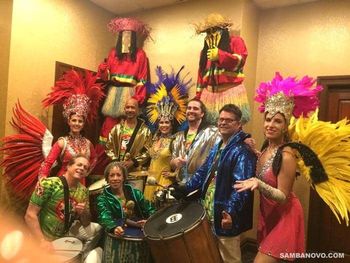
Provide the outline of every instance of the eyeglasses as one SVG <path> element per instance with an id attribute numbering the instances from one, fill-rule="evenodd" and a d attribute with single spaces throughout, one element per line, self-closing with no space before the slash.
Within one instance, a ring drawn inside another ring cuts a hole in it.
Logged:
<path id="1" fill-rule="evenodd" d="M 226 122 L 227 124 L 231 124 L 236 121 L 239 121 L 237 120 L 236 120 L 228 118 L 219 118 L 218 121 L 218 123 L 222 123 Z"/>

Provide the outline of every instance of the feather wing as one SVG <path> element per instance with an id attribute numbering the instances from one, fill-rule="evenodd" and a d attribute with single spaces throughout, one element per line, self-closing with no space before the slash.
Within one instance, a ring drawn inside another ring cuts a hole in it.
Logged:
<path id="1" fill-rule="evenodd" d="M 38 174 L 40 166 L 51 147 L 53 136 L 39 119 L 24 110 L 20 103 L 18 101 L 13 110 L 13 117 L 10 123 L 18 132 L 17 134 L 8 136 L 1 139 L 2 144 L 0 148 L 1 160 L 0 165 L 3 169 L 6 183 L 13 191 L 17 195 L 21 198 L 25 199 L 29 198 L 37 182 Z"/>
<path id="2" fill-rule="evenodd" d="M 317 115 L 317 111 L 309 118 L 300 117 L 299 119 L 292 119 L 291 124 L 289 128 L 292 141 L 301 142 L 313 151 L 319 160 L 318 164 L 313 164 L 307 163 L 307 158 L 300 159 L 299 164 L 300 171 L 304 174 L 312 186 L 333 212 L 340 223 L 343 219 L 349 226 L 350 200 L 350 123 L 345 119 L 335 123 L 319 121 Z M 318 181 L 314 179 L 313 170 L 317 170 L 317 177 L 322 169 L 326 172 L 327 180 Z"/>

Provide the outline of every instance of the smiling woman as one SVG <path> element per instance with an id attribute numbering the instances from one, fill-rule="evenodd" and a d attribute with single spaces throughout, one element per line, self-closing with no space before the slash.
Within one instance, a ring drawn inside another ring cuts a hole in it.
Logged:
<path id="1" fill-rule="evenodd" d="M 68 136 L 60 137 L 56 143 L 54 144 L 42 165 L 39 172 L 39 177 L 47 177 L 50 175 L 50 171 L 57 159 L 61 159 L 62 164 L 57 176 L 61 175 L 65 172 L 68 161 L 73 156 L 80 154 L 85 154 L 90 161 L 91 170 L 94 166 L 96 161 L 94 148 L 91 142 L 81 134 L 87 120 L 91 122 L 96 115 L 96 111 L 98 104 L 98 102 L 102 97 L 101 85 L 95 83 L 96 77 L 89 72 L 86 72 L 85 77 L 73 70 L 71 70 L 63 75 L 63 76 L 56 84 L 52 91 L 43 102 L 44 106 L 49 106 L 53 104 L 63 103 L 63 116 L 65 117 L 69 127 L 69 132 Z M 85 178 L 83 178 L 81 183 L 85 184 Z"/>
<path id="2" fill-rule="evenodd" d="M 132 187 L 131 185 L 125 182 L 128 173 L 125 167 L 120 162 L 112 162 L 106 167 L 104 175 L 106 180 L 109 184 L 103 191 L 101 195 L 97 198 L 98 206 L 99 223 L 105 228 L 106 232 L 104 250 L 104 262 L 147 262 L 151 259 L 149 249 L 146 243 L 142 242 L 143 236 L 142 229 L 148 217 L 156 211 L 153 207 L 144 197 L 141 191 Z M 133 240 L 135 241 L 128 240 L 128 238 Z"/>

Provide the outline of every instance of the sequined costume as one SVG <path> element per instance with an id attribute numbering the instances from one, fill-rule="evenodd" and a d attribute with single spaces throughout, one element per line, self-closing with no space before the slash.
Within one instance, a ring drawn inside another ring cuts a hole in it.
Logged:
<path id="1" fill-rule="evenodd" d="M 123 121 L 114 126 L 109 135 L 108 140 L 106 144 L 106 153 L 109 158 L 117 161 L 132 160 L 134 163 L 134 168 L 144 164 L 147 160 L 149 156 L 147 152 L 147 148 L 151 143 L 151 133 L 146 125 L 143 120 L 137 118 L 137 124 L 132 133 L 130 140 L 127 144 L 127 147 L 124 154 L 121 157 L 122 137 L 122 131 L 125 126 Z"/>
<path id="2" fill-rule="evenodd" d="M 64 147 L 61 149 L 57 142 L 53 145 L 51 150 L 44 162 L 43 162 L 39 171 L 39 177 L 47 177 L 50 175 L 50 171 L 54 163 L 60 158 L 61 162 L 61 167 L 56 176 L 61 176 L 66 170 L 69 160 L 74 156 L 80 153 L 84 154 L 89 158 L 90 162 L 90 167 L 94 167 L 95 161 L 96 163 L 96 158 L 94 148 L 92 144 L 89 140 L 82 136 L 78 137 L 79 138 L 74 138 L 70 136 L 60 137 L 59 140 L 62 139 L 64 142 Z M 83 183 L 85 183 L 85 179 Z"/>
<path id="3" fill-rule="evenodd" d="M 305 252 L 304 225 L 304 220 L 303 211 L 300 202 L 293 192 L 290 192 L 285 203 L 281 204 L 266 197 L 264 194 L 260 193 L 260 207 L 259 214 L 257 240 L 259 244 L 259 251 L 275 258 L 281 258 L 281 254 L 293 252 L 294 253 L 301 253 Z M 259 179 L 277 189 L 277 181 L 278 177 L 273 174 L 271 164 L 275 155 L 273 155 L 270 162 L 265 165 L 261 172 L 257 175 Z M 288 233 L 286 236 L 286 229 Z"/>
<path id="4" fill-rule="evenodd" d="M 151 162 L 148 171 L 150 175 L 156 179 L 157 183 L 164 186 L 169 185 L 176 179 L 172 180 L 165 178 L 162 174 L 163 171 L 171 171 L 170 162 L 171 158 L 170 145 L 172 139 L 170 136 L 165 138 L 157 138 L 153 142 L 152 147 L 148 151 L 151 158 Z M 154 201 L 154 192 L 157 190 L 163 190 L 156 186 L 147 185 L 144 190 L 144 195 L 147 200 Z M 160 147 L 156 149 L 156 145 L 158 140 L 160 140 Z"/>
<path id="5" fill-rule="evenodd" d="M 219 154 L 221 142 L 217 143 L 211 151 L 208 157 L 204 163 L 196 172 L 190 180 L 186 184 L 186 191 L 189 192 L 199 188 L 201 191 L 201 199 L 204 200 L 211 176 L 211 170 L 215 162 L 215 158 L 219 158 L 218 165 L 216 171 L 213 219 L 215 233 L 220 236 L 236 236 L 252 227 L 253 211 L 253 196 L 251 192 L 237 193 L 231 186 L 238 180 L 242 180 L 250 178 L 254 175 L 256 163 L 256 157 L 249 147 L 244 143 L 244 139 L 248 138 L 249 135 L 240 130 L 230 138 L 227 144 Z M 225 229 L 221 228 L 222 211 L 224 210 L 230 214 L 233 222 L 231 229 Z"/>
<path id="6" fill-rule="evenodd" d="M 148 262 L 150 255 L 148 245 L 144 242 L 129 242 L 129 248 L 122 248 L 131 254 L 129 255 L 123 255 L 119 251 L 123 245 L 123 243 L 117 239 L 112 237 L 107 233 L 112 233 L 117 226 L 124 226 L 124 221 L 126 218 L 125 208 L 122 203 L 111 191 L 110 187 L 108 185 L 103 191 L 103 192 L 97 199 L 98 205 L 99 223 L 106 229 L 106 238 L 104 248 L 104 262 Z M 124 184 L 124 193 L 126 198 L 126 202 L 131 199 L 135 203 L 134 212 L 134 220 L 146 219 L 155 212 L 154 208 L 148 201 L 144 199 L 142 192 L 133 188 L 128 184 Z M 122 256 L 126 256 L 127 259 L 122 258 Z M 127 231 L 126 227 L 125 231 Z"/>
<path id="7" fill-rule="evenodd" d="M 179 132 L 175 134 L 175 138 L 171 145 L 172 153 L 172 159 L 179 157 L 186 157 L 187 161 L 185 166 L 179 170 L 178 177 L 177 179 L 180 181 L 188 181 L 199 167 L 203 164 L 209 153 L 211 149 L 221 138 L 217 128 L 213 126 L 206 126 L 205 124 L 201 124 L 194 139 L 189 147 L 186 147 L 186 134 L 188 133 L 188 129 Z"/>

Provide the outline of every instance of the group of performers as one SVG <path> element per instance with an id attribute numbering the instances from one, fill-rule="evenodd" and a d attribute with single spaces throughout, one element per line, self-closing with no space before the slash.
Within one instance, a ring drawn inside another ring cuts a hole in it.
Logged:
<path id="1" fill-rule="evenodd" d="M 99 65 L 97 74 L 77 72 L 73 70 L 66 72 L 43 101 L 44 107 L 63 103 L 63 114 L 69 127 L 69 134 L 60 138 L 51 146 L 53 137 L 43 124 L 17 104 L 14 111 L 13 125 L 20 134 L 4 137 L 1 149 L 3 155 L 1 163 L 8 185 L 14 193 L 29 201 L 24 220 L 42 248 L 52 251 L 58 250 L 52 241 L 72 235 L 83 242 L 82 255 L 84 262 L 161 262 L 159 247 L 144 242 L 148 223 L 161 217 L 166 211 L 167 201 L 174 197 L 182 202 L 200 202 L 210 227 L 210 233 L 214 238 L 219 257 L 224 262 L 241 262 L 240 245 L 240 234 L 252 228 L 253 220 L 253 190 L 260 191 L 260 207 L 258 230 L 259 249 L 255 262 L 277 262 L 285 252 L 305 253 L 304 219 L 301 204 L 292 190 L 297 173 L 305 175 L 311 184 L 330 207 L 340 222 L 344 220 L 348 225 L 350 206 L 350 168 L 349 164 L 350 125 L 344 120 L 335 124 L 319 121 L 317 117 L 318 94 L 323 88 L 314 85 L 316 80 L 306 76 L 299 80 L 293 77 L 283 78 L 278 72 L 272 81 L 259 84 L 255 100 L 261 104 L 259 109 L 264 115 L 263 131 L 266 139 L 260 153 L 256 148 L 254 140 L 243 129 L 243 125 L 250 120 L 250 111 L 244 84 L 243 67 L 248 54 L 243 38 L 229 35 L 230 21 L 219 14 L 210 14 L 203 23 L 196 24 L 196 33 L 206 33 L 204 47 L 200 54 L 196 97 L 188 97 L 191 82 L 181 77 L 182 68 L 177 72 L 165 73 L 160 66 L 156 70 L 159 80 L 153 83 L 149 81 L 148 60 L 144 51 L 137 47 L 137 38 L 147 38 L 150 32 L 146 25 L 134 18 L 115 18 L 107 25 L 111 32 L 118 33 L 117 43 L 104 62 Z M 93 122 L 101 101 L 104 118 L 99 144 L 94 146 L 82 133 L 85 122 Z M 89 200 L 88 174 L 100 175 L 108 184 L 102 188 L 93 205 Z M 199 247 L 209 262 L 213 253 L 206 255 L 209 240 L 186 241 L 176 252 L 180 255 L 193 252 Z M 180 208 L 159 225 L 159 233 L 183 220 Z M 157 211 L 157 193 L 165 193 L 167 197 L 161 210 Z M 58 174 L 53 175 L 49 172 L 59 159 L 60 167 Z M 327 149 L 321 148 L 317 138 L 321 134 Z M 96 209 L 97 218 L 91 218 L 91 209 Z M 144 174 L 148 176 L 129 176 Z"/>

